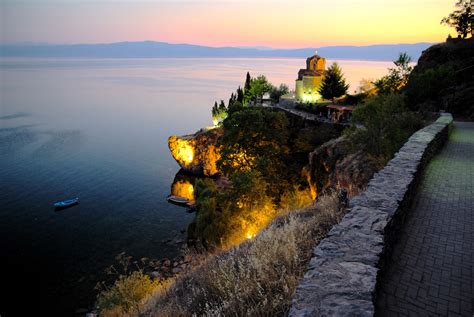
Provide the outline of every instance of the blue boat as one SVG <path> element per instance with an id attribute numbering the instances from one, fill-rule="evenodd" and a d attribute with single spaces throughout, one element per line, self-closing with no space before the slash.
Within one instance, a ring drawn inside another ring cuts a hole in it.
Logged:
<path id="1" fill-rule="evenodd" d="M 78 204 L 79 204 L 79 198 L 77 197 L 75 198 L 74 198 L 58 202 L 54 203 L 55 210 L 56 209 L 63 209 L 74 206 Z"/>

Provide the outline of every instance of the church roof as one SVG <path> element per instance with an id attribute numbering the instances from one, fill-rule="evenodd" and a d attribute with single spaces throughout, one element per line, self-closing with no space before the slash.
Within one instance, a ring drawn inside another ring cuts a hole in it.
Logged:
<path id="1" fill-rule="evenodd" d="M 309 61 L 315 58 L 317 59 L 321 59 L 322 57 L 317 54 L 314 55 L 307 58 L 307 61 Z"/>
<path id="2" fill-rule="evenodd" d="M 304 77 L 302 76 L 322 76 L 324 75 L 323 72 L 319 71 L 316 71 L 308 69 L 300 69 L 298 73 L 298 80 L 300 80 Z"/>

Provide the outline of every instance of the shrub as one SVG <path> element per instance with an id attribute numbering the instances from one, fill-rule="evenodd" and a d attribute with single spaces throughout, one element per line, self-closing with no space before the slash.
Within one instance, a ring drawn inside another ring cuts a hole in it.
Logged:
<path id="1" fill-rule="evenodd" d="M 270 90 L 270 98 L 272 102 L 277 103 L 279 102 L 281 96 L 285 95 L 285 94 L 289 93 L 289 88 L 288 86 L 284 84 L 280 84 L 280 86 L 278 87 L 272 86 Z"/>
<path id="2" fill-rule="evenodd" d="M 152 281 L 148 275 L 146 275 L 140 271 L 136 271 L 128 275 L 121 275 L 112 287 L 100 293 L 98 297 L 97 304 L 102 316 L 120 316 L 128 313 L 139 312 L 140 306 L 144 300 L 152 294 L 155 289 L 160 283 L 157 281 Z"/>
<path id="3" fill-rule="evenodd" d="M 405 103 L 405 96 L 398 94 L 391 94 L 387 95 L 381 95 L 368 99 L 364 104 L 360 105 L 353 111 L 352 122 L 360 126 L 345 130 L 345 134 L 357 149 L 362 149 L 380 159 L 384 162 L 387 162 L 409 137 L 414 132 L 421 127 L 421 119 L 414 113 L 407 110 Z"/>
<path id="4" fill-rule="evenodd" d="M 251 237 L 267 225 L 274 217 L 276 212 L 271 198 L 266 195 L 266 189 L 268 185 L 257 171 L 246 172 L 233 174 L 230 179 L 233 186 L 218 193 L 216 186 L 212 180 L 204 180 L 196 182 L 197 200 L 197 212 L 194 225 L 190 226 L 192 229 L 191 235 L 200 239 L 204 247 L 211 249 L 215 247 L 219 247 L 224 249 L 240 243 L 250 236 Z"/>

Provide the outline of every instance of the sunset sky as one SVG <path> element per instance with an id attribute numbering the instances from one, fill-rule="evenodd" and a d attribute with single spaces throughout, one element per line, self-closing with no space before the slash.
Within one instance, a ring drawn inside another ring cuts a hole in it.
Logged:
<path id="1" fill-rule="evenodd" d="M 267 46 L 284 48 L 297 47 L 312 47 L 332 45 L 361 45 L 395 43 L 439 42 L 444 40 L 449 33 L 456 34 L 453 30 L 439 24 L 441 19 L 453 10 L 455 1 L 446 0 L 262 0 L 1 0 L 1 43 L 31 42 L 62 43 L 107 43 L 111 42 L 152 40 L 174 43 L 187 43 L 214 46 Z"/>

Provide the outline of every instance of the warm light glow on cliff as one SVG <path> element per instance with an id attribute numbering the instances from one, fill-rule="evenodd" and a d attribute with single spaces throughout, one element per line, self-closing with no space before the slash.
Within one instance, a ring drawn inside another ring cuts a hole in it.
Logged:
<path id="1" fill-rule="evenodd" d="M 190 181 L 186 180 L 180 180 L 172 184 L 172 189 L 171 191 L 172 195 L 189 199 L 189 201 L 193 201 L 195 200 L 194 193 L 194 187 L 192 183 Z"/>
<path id="2" fill-rule="evenodd" d="M 249 231 L 247 231 L 246 235 L 246 239 L 250 239 L 254 238 L 256 234 Z"/>
<path id="3" fill-rule="evenodd" d="M 255 158 L 247 154 L 247 153 L 243 151 L 238 153 L 230 154 L 229 156 L 231 164 L 233 168 L 238 169 L 242 172 L 249 172 L 254 164 Z"/>
<path id="4" fill-rule="evenodd" d="M 177 145 L 176 149 L 177 151 L 176 156 L 178 160 L 182 160 L 186 166 L 187 165 L 189 164 L 193 161 L 194 157 L 194 150 L 191 144 L 187 141 L 182 139 L 178 139 L 177 141 Z"/>

